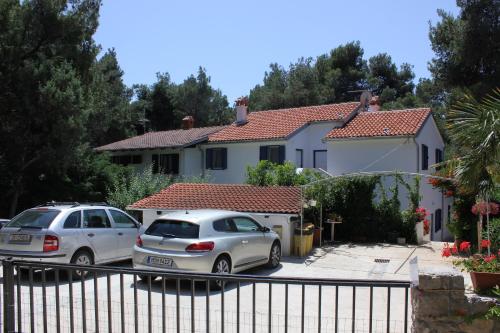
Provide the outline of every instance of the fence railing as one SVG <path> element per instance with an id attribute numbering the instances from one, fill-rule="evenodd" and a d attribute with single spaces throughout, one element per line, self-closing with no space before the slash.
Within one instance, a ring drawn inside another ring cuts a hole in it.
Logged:
<path id="1" fill-rule="evenodd" d="M 276 277 L 245 275 L 226 275 L 177 272 L 158 272 L 138 270 L 122 267 L 90 266 L 14 261 L 3 261 L 3 289 L 2 298 L 4 332 L 191 332 L 319 332 L 407 332 L 409 323 L 409 281 L 363 280 Z M 85 279 L 77 280 L 72 277 L 75 270 L 88 273 Z M 216 291 L 213 285 L 221 287 Z"/>

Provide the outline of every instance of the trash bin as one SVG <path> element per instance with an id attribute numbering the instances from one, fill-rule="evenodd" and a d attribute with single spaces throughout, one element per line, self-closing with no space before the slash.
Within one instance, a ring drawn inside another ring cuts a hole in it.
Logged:
<path id="1" fill-rule="evenodd" d="M 312 250 L 313 246 L 314 230 L 314 225 L 309 223 L 304 225 L 302 229 L 299 227 L 295 228 L 294 233 L 294 255 L 299 256 L 304 256 L 308 254 Z"/>

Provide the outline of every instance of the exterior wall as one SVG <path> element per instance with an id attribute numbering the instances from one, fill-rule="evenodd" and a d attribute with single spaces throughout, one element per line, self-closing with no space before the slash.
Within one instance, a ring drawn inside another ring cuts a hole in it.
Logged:
<path id="1" fill-rule="evenodd" d="M 244 183 L 246 178 L 246 168 L 248 165 L 255 166 L 259 161 L 259 147 L 262 145 L 281 145 L 286 144 L 286 141 L 265 141 L 261 142 L 245 142 L 221 144 L 203 144 L 204 157 L 207 148 L 227 148 L 227 169 L 223 170 L 209 170 L 205 169 L 205 172 L 209 173 L 210 175 L 211 182 L 216 183 L 231 184 L 229 183 L 239 184 Z"/>
<path id="2" fill-rule="evenodd" d="M 291 255 L 292 251 L 293 241 L 294 223 L 290 221 L 290 217 L 297 215 L 279 214 L 251 213 L 247 213 L 257 221 L 263 225 L 268 227 L 274 230 L 281 229 L 282 254 L 285 256 Z M 172 210 L 163 210 L 143 209 L 143 226 L 146 228 L 154 221 L 161 216 L 175 211 Z"/>
<path id="3" fill-rule="evenodd" d="M 454 332 L 483 333 L 500 332 L 500 320 L 494 318 L 487 319 L 483 316 L 490 308 L 499 305 L 498 300 L 493 297 L 486 297 L 464 292 L 464 277 L 458 271 L 445 267 L 434 267 L 430 269 L 422 270 L 418 273 L 418 285 L 411 287 L 412 323 L 412 332 L 416 333 L 425 332 L 445 333 Z"/>
<path id="4" fill-rule="evenodd" d="M 179 176 L 200 176 L 203 171 L 201 162 L 202 160 L 202 153 L 197 145 L 193 147 L 180 149 L 165 149 L 145 150 L 110 152 L 108 153 L 112 156 L 131 155 L 142 155 L 142 164 L 130 164 L 137 169 L 136 170 L 140 172 L 150 167 L 152 163 L 152 156 L 156 154 L 179 154 Z"/>
<path id="5" fill-rule="evenodd" d="M 334 175 L 339 175 L 358 172 L 383 171 L 394 171 L 415 172 L 427 174 L 431 174 L 435 171 L 430 166 L 436 163 L 435 158 L 435 148 L 444 150 L 444 143 L 441 137 L 433 119 L 429 117 L 416 138 L 369 138 L 332 141 L 327 141 L 328 151 L 328 172 Z M 451 239 L 451 235 L 446 226 L 448 219 L 448 205 L 451 206 L 452 199 L 444 197 L 440 191 L 432 188 L 426 179 L 421 179 L 420 193 L 422 197 L 420 205 L 424 207 L 432 214 L 428 218 L 431 222 L 431 236 L 425 238 L 439 241 Z M 429 170 L 421 171 L 421 144 L 426 144 L 429 149 Z M 434 233 L 434 214 L 437 209 L 442 209 L 442 227 L 440 231 Z M 400 200 L 403 209 L 408 206 L 407 190 L 400 187 Z M 392 177 L 385 177 L 384 185 L 387 189 L 393 182 Z M 405 177 L 411 184 L 411 177 Z"/>
<path id="6" fill-rule="evenodd" d="M 295 164 L 296 149 L 303 149 L 303 163 L 305 168 L 313 168 L 313 150 L 327 150 L 327 143 L 322 142 L 322 138 L 335 126 L 340 126 L 339 122 L 325 122 L 323 123 L 313 123 L 301 129 L 287 140 L 265 141 L 242 142 L 230 143 L 204 144 L 202 146 L 204 151 L 208 148 L 227 148 L 227 169 L 223 170 L 204 170 L 211 175 L 212 182 L 217 183 L 244 183 L 246 178 L 246 166 L 255 166 L 259 161 L 259 147 L 263 145 L 285 145 L 285 160 L 289 161 Z"/>

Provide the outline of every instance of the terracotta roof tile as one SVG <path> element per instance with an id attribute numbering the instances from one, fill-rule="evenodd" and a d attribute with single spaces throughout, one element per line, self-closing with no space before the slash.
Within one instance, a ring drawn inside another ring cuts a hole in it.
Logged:
<path id="1" fill-rule="evenodd" d="M 186 130 L 181 129 L 177 130 L 155 132 L 151 132 L 109 144 L 96 148 L 97 151 L 110 151 L 125 150 L 148 149 L 158 148 L 181 147 L 195 143 L 201 140 L 205 140 L 210 135 L 226 127 L 227 126 L 216 126 L 212 127 L 206 127 L 194 128 Z"/>
<path id="2" fill-rule="evenodd" d="M 313 106 L 264 111 L 252 112 L 248 114 L 248 122 L 243 125 L 239 125 L 233 124 L 220 131 L 209 136 L 209 142 L 240 141 L 266 140 L 281 139 L 285 138 L 303 126 L 312 122 L 327 121 L 344 120 L 359 106 L 358 102 Z"/>
<path id="3" fill-rule="evenodd" d="M 130 208 L 179 210 L 190 209 L 219 209 L 246 212 L 279 213 L 283 213 L 296 214 L 300 213 L 300 187 L 286 187 L 280 186 L 264 187 L 236 184 L 205 184 L 177 183 L 168 187 L 156 194 L 138 201 L 130 206 Z"/>
<path id="4" fill-rule="evenodd" d="M 430 108 L 413 109 L 388 111 L 366 112 L 362 112 L 357 115 L 342 128 L 335 128 L 327 134 L 326 139 L 337 139 L 363 137 L 403 136 L 412 135 L 416 135 L 419 130 L 431 112 Z"/>

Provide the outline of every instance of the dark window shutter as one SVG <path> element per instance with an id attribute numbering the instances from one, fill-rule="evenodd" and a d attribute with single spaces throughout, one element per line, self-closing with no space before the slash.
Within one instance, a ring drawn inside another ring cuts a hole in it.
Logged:
<path id="1" fill-rule="evenodd" d="M 279 148 L 279 164 L 283 164 L 285 160 L 285 147 L 284 145 L 280 145 Z"/>
<path id="2" fill-rule="evenodd" d="M 441 209 L 437 209 L 435 212 L 435 229 L 434 227 L 435 232 L 438 232 L 442 227 L 442 211 Z"/>
<path id="3" fill-rule="evenodd" d="M 227 148 L 221 148 L 222 162 L 222 169 L 227 169 Z"/>
<path id="4" fill-rule="evenodd" d="M 426 145 L 422 145 L 422 170 L 428 170 L 428 158 L 429 160 L 428 151 L 428 147 Z"/>
<path id="5" fill-rule="evenodd" d="M 179 174 L 179 154 L 175 154 L 173 155 L 172 156 L 172 168 L 171 173 L 175 174 Z"/>
<path id="6" fill-rule="evenodd" d="M 267 160 L 268 158 L 268 146 L 260 146 L 260 158 L 258 159 L 263 160 Z"/>
<path id="7" fill-rule="evenodd" d="M 152 155 L 152 170 L 153 174 L 157 174 L 159 171 L 159 158 L 157 154 L 153 154 L 155 155 Z"/>
<path id="8" fill-rule="evenodd" d="M 208 148 L 207 150 L 206 148 L 206 169 L 212 169 L 212 160 L 213 150 L 212 148 Z"/>

